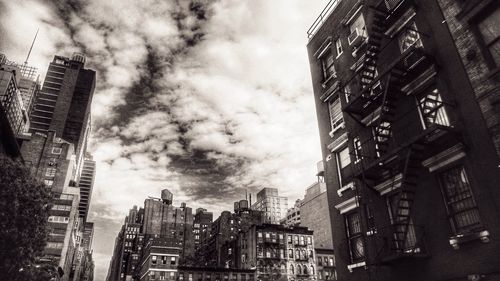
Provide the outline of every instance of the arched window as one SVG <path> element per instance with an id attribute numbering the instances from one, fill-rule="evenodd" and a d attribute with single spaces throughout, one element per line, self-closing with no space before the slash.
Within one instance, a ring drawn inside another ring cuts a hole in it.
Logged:
<path id="1" fill-rule="evenodd" d="M 286 273 L 286 268 L 285 264 L 281 264 L 281 271 L 282 273 Z"/>
<path id="2" fill-rule="evenodd" d="M 311 265 L 311 275 L 315 275 L 315 270 L 313 265 Z"/>
<path id="3" fill-rule="evenodd" d="M 302 273 L 302 269 L 300 265 L 297 265 L 297 274 L 301 274 Z"/>
<path id="4" fill-rule="evenodd" d="M 293 258 L 293 249 L 289 249 L 289 258 Z"/>
<path id="5" fill-rule="evenodd" d="M 294 266 L 292 265 L 290 265 L 290 272 L 293 276 L 295 274 L 294 271 Z"/>
<path id="6" fill-rule="evenodd" d="M 308 275 L 308 269 L 307 265 L 304 265 L 303 268 L 303 273 L 304 275 Z"/>

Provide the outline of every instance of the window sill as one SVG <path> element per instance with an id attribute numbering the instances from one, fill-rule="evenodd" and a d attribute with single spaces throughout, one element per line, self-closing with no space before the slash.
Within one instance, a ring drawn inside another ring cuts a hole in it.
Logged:
<path id="1" fill-rule="evenodd" d="M 355 263 L 353 264 L 347 265 L 347 267 L 350 273 L 352 273 L 354 269 L 358 268 L 363 267 L 366 269 L 366 262 L 364 261 L 362 262 Z"/>
<path id="2" fill-rule="evenodd" d="M 332 138 L 334 137 L 335 133 L 341 129 L 344 129 L 345 128 L 345 124 L 343 121 L 341 124 L 337 126 L 329 132 L 329 136 Z"/>
<path id="3" fill-rule="evenodd" d="M 489 232 L 490 231 L 484 230 L 483 231 L 465 234 L 461 234 L 454 236 L 450 237 L 450 238 L 449 242 L 453 249 L 457 250 L 460 248 L 460 244 L 461 244 L 475 240 L 479 240 L 484 243 L 490 243 Z"/>
<path id="4" fill-rule="evenodd" d="M 322 87 L 325 88 L 326 88 L 329 82 L 333 79 L 337 77 L 336 72 L 332 73 L 329 77 L 328 76 L 322 84 Z"/>
<path id="5" fill-rule="evenodd" d="M 351 182 L 341 188 L 337 190 L 337 193 L 339 197 L 342 197 L 343 193 L 350 189 L 355 190 L 356 188 L 354 184 L 354 182 Z"/>

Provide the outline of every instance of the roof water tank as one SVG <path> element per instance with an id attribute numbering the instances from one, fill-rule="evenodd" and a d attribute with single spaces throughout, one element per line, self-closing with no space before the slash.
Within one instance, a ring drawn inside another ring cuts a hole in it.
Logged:
<path id="1" fill-rule="evenodd" d="M 163 189 L 161 192 L 161 198 L 164 203 L 168 204 L 172 204 L 173 200 L 173 194 L 167 189 Z"/>

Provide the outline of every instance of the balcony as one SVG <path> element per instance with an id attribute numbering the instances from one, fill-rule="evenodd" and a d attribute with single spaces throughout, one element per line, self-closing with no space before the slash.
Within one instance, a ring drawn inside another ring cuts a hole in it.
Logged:
<path id="1" fill-rule="evenodd" d="M 373 234 L 367 238 L 376 249 L 375 264 L 387 265 L 405 261 L 410 261 L 416 258 L 428 258 L 429 256 L 426 248 L 424 228 L 421 226 L 410 224 L 405 226 L 401 225 L 391 225 L 377 229 Z M 402 227 L 407 229 L 406 233 L 401 233 Z"/>
<path id="2" fill-rule="evenodd" d="M 388 62 L 386 67 L 382 66 L 383 68 L 377 77 L 356 95 L 344 106 L 343 110 L 352 115 L 356 115 L 359 121 L 370 114 L 382 104 L 384 95 L 399 95 L 401 90 L 397 85 L 405 84 L 409 83 L 427 69 L 434 63 L 432 56 L 419 44 L 415 43 L 414 45 L 409 47 L 392 62 Z M 362 80 L 363 71 L 358 71 L 356 76 L 358 80 Z M 383 92 L 387 90 L 387 94 Z"/>
<path id="3" fill-rule="evenodd" d="M 384 23 L 388 30 L 399 22 L 404 22 L 407 18 L 407 12 L 414 4 L 412 0 L 384 0 L 379 2 L 375 9 L 383 14 L 385 18 Z"/>
<path id="4" fill-rule="evenodd" d="M 394 116 L 394 120 L 390 125 L 390 131 L 387 138 L 383 140 L 373 137 L 366 139 L 361 139 L 361 145 L 360 160 L 354 165 L 353 176 L 358 178 L 362 177 L 367 180 L 371 180 L 375 184 L 381 183 L 389 178 L 387 171 L 401 168 L 406 156 L 408 149 L 415 149 L 414 153 L 418 153 L 418 158 L 425 159 L 431 157 L 445 149 L 463 142 L 460 132 L 448 118 L 446 108 L 452 108 L 451 105 L 438 100 L 432 109 L 421 106 L 414 106 L 405 112 Z M 382 124 L 371 127 L 376 128 Z M 424 116 L 433 116 L 428 118 Z"/>

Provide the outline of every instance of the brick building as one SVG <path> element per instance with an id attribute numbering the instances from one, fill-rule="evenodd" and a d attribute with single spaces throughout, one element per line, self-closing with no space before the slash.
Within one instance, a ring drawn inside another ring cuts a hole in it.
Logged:
<path id="1" fill-rule="evenodd" d="M 299 226 L 301 222 L 301 214 L 300 210 L 302 203 L 301 199 L 297 199 L 293 207 L 287 210 L 285 217 L 280 221 L 280 224 L 287 226 Z"/>
<path id="2" fill-rule="evenodd" d="M 480 280 L 494 280 L 499 278 L 500 243 L 494 237 L 499 234 L 498 217 L 499 191 L 494 184 L 498 179 L 498 81 L 496 77 L 498 50 L 498 1 L 463 1 L 429 0 L 340 1 L 331 0 L 309 31 L 308 51 L 325 169 L 325 175 L 338 280 Z"/>
<path id="3" fill-rule="evenodd" d="M 316 255 L 317 277 L 317 281 L 328 280 L 337 280 L 336 268 L 335 257 L 333 249 L 319 249 L 316 247 L 315 251 Z"/>
<path id="4" fill-rule="evenodd" d="M 257 280 L 316 280 L 316 273 L 313 232 L 304 227 L 286 227 L 282 225 L 266 224 L 252 226 L 248 231 L 240 233 L 236 242 L 233 248 L 227 248 L 226 256 L 230 257 L 233 252 L 236 263 L 236 268 L 240 268 L 247 269 L 256 268 Z"/>
<path id="5" fill-rule="evenodd" d="M 234 263 L 227 264 L 228 260 L 223 258 L 223 251 L 222 247 L 228 243 L 233 242 L 237 239 L 239 232 L 246 231 L 254 225 L 262 224 L 263 217 L 262 212 L 250 209 L 247 200 L 241 200 L 234 203 L 234 213 L 227 211 L 223 211 L 219 217 L 212 223 L 209 233 L 208 238 L 201 243 L 196 255 L 199 264 L 210 267 L 234 267 Z"/>
<path id="6" fill-rule="evenodd" d="M 92 193 L 94 183 L 96 168 L 96 162 L 92 159 L 92 155 L 87 153 L 85 156 L 80 176 L 78 180 L 78 186 L 80 190 L 80 201 L 79 208 L 80 218 L 81 216 L 85 222 L 87 219 L 89 209 Z"/>

